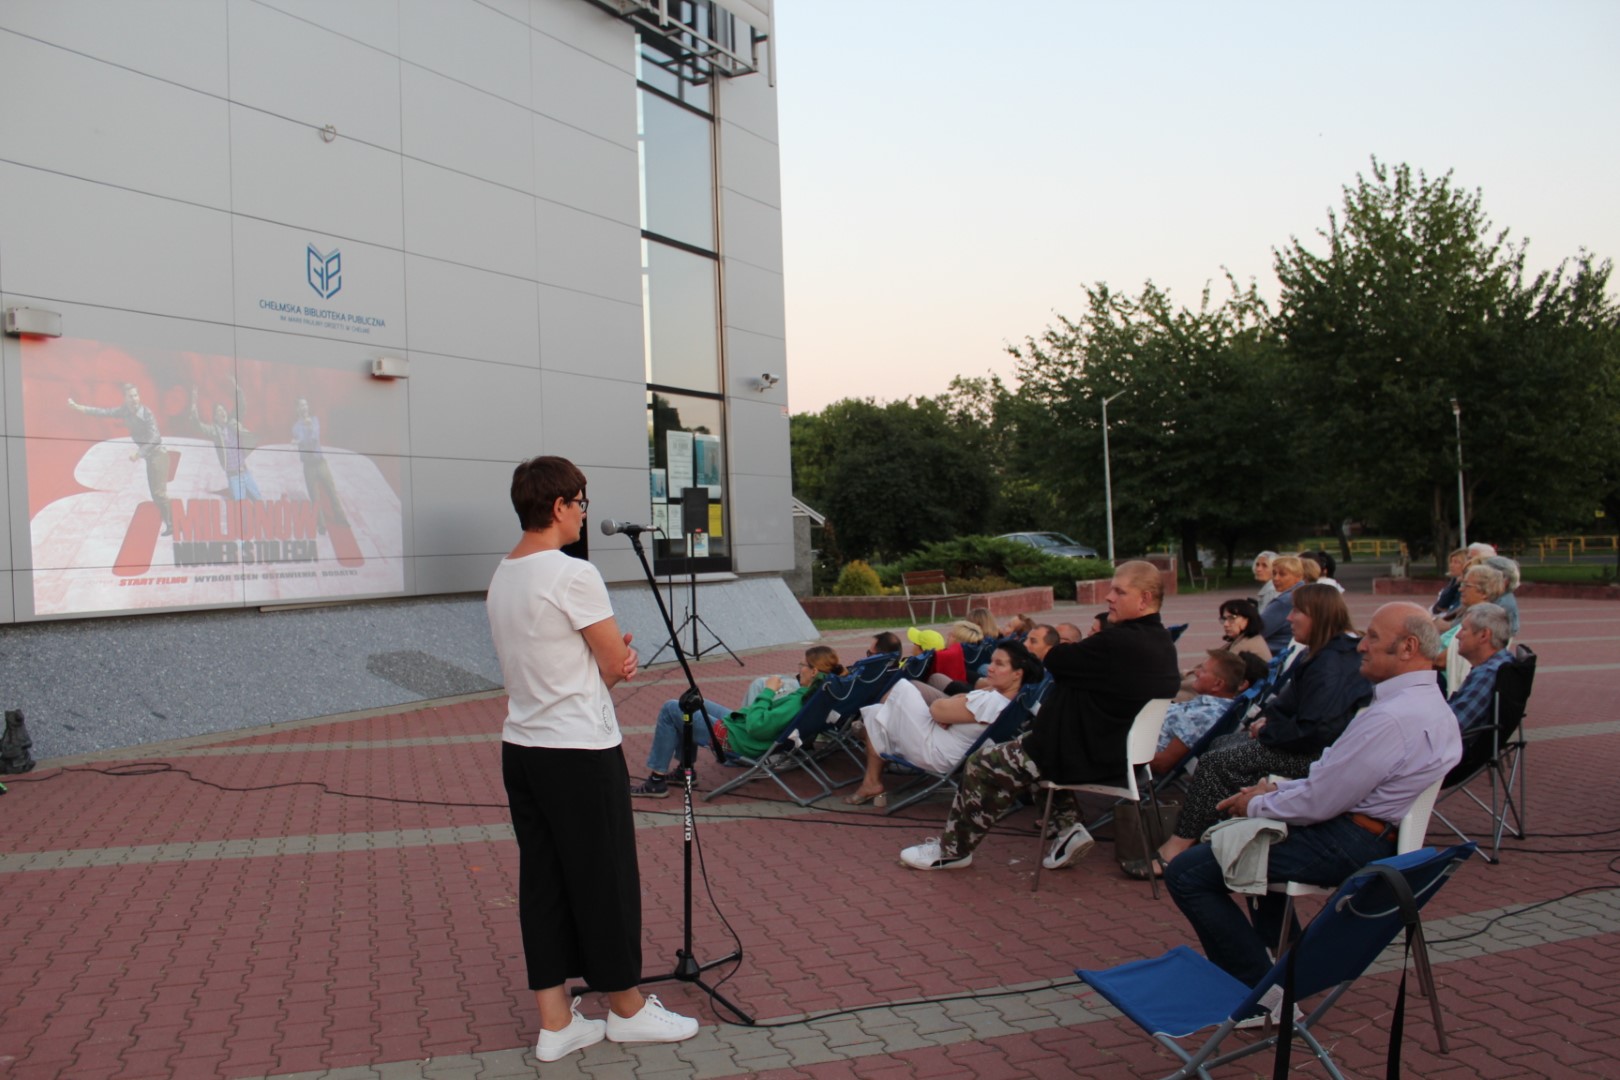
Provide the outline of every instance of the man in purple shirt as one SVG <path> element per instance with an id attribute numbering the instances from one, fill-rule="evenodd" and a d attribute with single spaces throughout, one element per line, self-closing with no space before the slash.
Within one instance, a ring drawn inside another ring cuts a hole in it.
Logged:
<path id="1" fill-rule="evenodd" d="M 1397 824 L 1422 792 L 1460 760 L 1462 748 L 1458 724 L 1438 688 L 1432 662 L 1442 652 L 1429 615 L 1421 605 L 1404 602 L 1383 605 L 1374 616 L 1359 646 L 1362 676 L 1375 685 L 1374 700 L 1323 753 L 1305 778 L 1250 786 L 1218 804 L 1233 816 L 1263 817 L 1288 823 L 1288 836 L 1269 850 L 1268 879 L 1334 886 L 1369 862 L 1395 854 Z M 1248 985 L 1255 985 L 1272 967 L 1267 948 L 1279 941 L 1284 896 L 1269 893 L 1258 902 L 1253 926 L 1233 899 L 1209 844 L 1198 844 L 1172 861 L 1164 874 L 1172 897 L 1191 923 L 1209 960 Z"/>

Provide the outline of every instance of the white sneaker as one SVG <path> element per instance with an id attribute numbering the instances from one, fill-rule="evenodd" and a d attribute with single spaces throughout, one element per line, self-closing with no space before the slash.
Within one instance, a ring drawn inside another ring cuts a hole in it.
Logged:
<path id="1" fill-rule="evenodd" d="M 1048 853 L 1043 857 L 1042 864 L 1043 868 L 1053 870 L 1068 866 L 1089 852 L 1095 844 L 1095 840 L 1083 824 L 1077 823 L 1059 833 Z"/>
<path id="2" fill-rule="evenodd" d="M 973 857 L 971 853 L 952 859 L 943 858 L 941 846 L 937 838 L 929 838 L 924 843 L 903 849 L 900 855 L 900 863 L 909 868 L 919 870 L 955 870 L 970 867 Z"/>
<path id="3" fill-rule="evenodd" d="M 571 1053 L 593 1045 L 603 1039 L 607 1025 L 604 1021 L 584 1018 L 579 1012 L 579 1002 L 576 998 L 571 1004 L 572 1016 L 569 1025 L 559 1031 L 541 1030 L 535 1050 L 536 1057 L 543 1062 L 555 1061 Z"/>
<path id="4" fill-rule="evenodd" d="M 699 1021 L 669 1011 L 663 1007 L 656 996 L 648 995 L 641 1010 L 633 1017 L 623 1018 L 610 1010 L 606 1022 L 606 1037 L 613 1042 L 677 1042 L 687 1040 L 698 1033 Z"/>

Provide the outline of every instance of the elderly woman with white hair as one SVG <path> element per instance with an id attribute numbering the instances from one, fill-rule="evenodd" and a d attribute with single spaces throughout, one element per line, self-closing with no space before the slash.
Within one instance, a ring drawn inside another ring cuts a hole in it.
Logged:
<path id="1" fill-rule="evenodd" d="M 1485 558 L 1484 565 L 1500 570 L 1504 578 L 1504 592 L 1493 601 L 1507 613 L 1509 621 L 1510 639 L 1518 636 L 1520 625 L 1520 614 L 1515 594 L 1521 580 L 1519 564 L 1508 557 L 1497 555 Z"/>
<path id="2" fill-rule="evenodd" d="M 1268 604 L 1277 597 L 1278 591 L 1272 580 L 1272 562 L 1277 556 L 1277 552 L 1266 550 L 1257 554 L 1252 565 L 1252 572 L 1255 580 L 1263 584 L 1255 599 L 1256 607 L 1263 613 Z"/>

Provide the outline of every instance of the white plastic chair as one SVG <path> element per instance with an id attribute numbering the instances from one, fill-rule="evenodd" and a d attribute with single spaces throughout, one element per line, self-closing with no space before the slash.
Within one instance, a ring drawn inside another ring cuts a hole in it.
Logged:
<path id="1" fill-rule="evenodd" d="M 1398 824 L 1396 854 L 1405 854 L 1423 847 L 1437 797 L 1444 779 L 1443 775 L 1421 793 Z M 1294 898 L 1298 897 L 1332 895 L 1338 886 L 1328 887 L 1290 881 L 1268 884 L 1268 891 L 1285 893 L 1287 898 L 1283 915 L 1281 935 L 1276 953 L 1280 957 L 1287 949 L 1289 942 L 1289 929 L 1293 921 Z"/>
<path id="2" fill-rule="evenodd" d="M 1043 780 L 1038 787 L 1046 792 L 1044 821 L 1050 822 L 1055 792 L 1088 793 L 1128 799 L 1138 804 L 1149 851 L 1156 849 L 1157 800 L 1148 766 L 1157 751 L 1157 742 L 1172 699 L 1153 699 L 1145 704 L 1134 719 L 1126 741 L 1128 768 L 1124 785 L 1089 783 L 1066 785 Z M 1038 889 L 1047 843 L 1043 828 L 1038 836 L 1040 851 L 1036 861 L 1032 892 Z M 1153 896 L 1158 897 L 1157 878 L 1150 874 Z M 1139 783 L 1138 769 L 1142 775 Z"/>

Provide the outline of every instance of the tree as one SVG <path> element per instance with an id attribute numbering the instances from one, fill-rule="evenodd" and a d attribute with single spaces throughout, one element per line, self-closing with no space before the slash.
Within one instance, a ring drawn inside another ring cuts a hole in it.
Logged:
<path id="1" fill-rule="evenodd" d="M 1207 288 L 1197 311 L 1174 307 L 1168 294 L 1149 282 L 1138 297 L 1123 296 L 1102 283 L 1086 290 L 1087 312 L 1076 321 L 1060 315 L 1056 324 L 1012 352 L 1019 361 L 1020 397 L 1029 409 L 1019 430 L 1027 436 L 1012 457 L 1052 495 L 1062 514 L 1095 539 L 1106 533 L 1101 420 L 1101 400 L 1110 397 L 1109 440 L 1117 550 L 1130 553 L 1166 537 L 1178 543 L 1185 559 L 1195 559 L 1201 538 L 1220 541 L 1229 561 L 1239 540 L 1268 538 L 1299 506 L 1298 485 L 1272 468 L 1284 446 L 1273 423 L 1282 357 L 1268 328 L 1266 307 L 1252 284 L 1245 290 L 1229 278 L 1230 297 L 1213 306 Z"/>
<path id="2" fill-rule="evenodd" d="M 1461 403 L 1470 536 L 1510 539 L 1589 516 L 1600 498 L 1601 470 L 1614 453 L 1615 306 L 1608 298 L 1609 265 L 1586 256 L 1526 280 L 1524 243 L 1514 244 L 1485 217 L 1480 192 L 1456 189 L 1449 173 L 1436 179 L 1373 159 L 1371 173 L 1345 189 L 1342 212 L 1330 212 L 1320 254 L 1296 239 L 1273 255 L 1282 289 L 1276 323 L 1296 374 L 1295 415 L 1315 473 L 1331 481 L 1345 510 L 1434 553 L 1438 565 L 1456 539 L 1456 454 L 1451 399 Z"/>
<path id="3" fill-rule="evenodd" d="M 845 399 L 828 406 L 821 413 L 793 416 L 790 425 L 796 495 L 825 514 L 833 528 L 841 558 L 894 558 L 930 541 L 983 531 L 993 509 L 996 480 L 985 463 L 985 430 L 972 415 L 952 414 L 936 398 L 879 405 L 870 400 Z"/>

